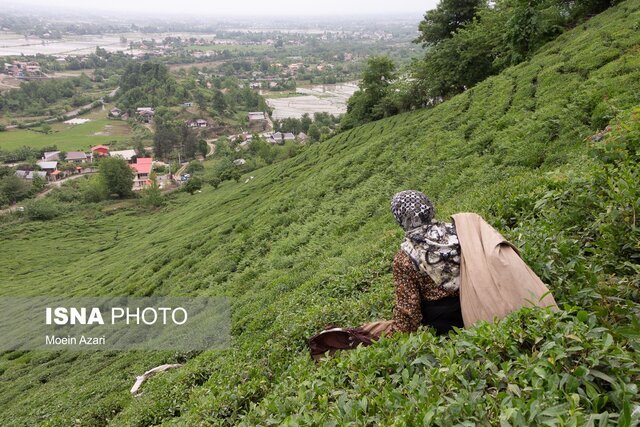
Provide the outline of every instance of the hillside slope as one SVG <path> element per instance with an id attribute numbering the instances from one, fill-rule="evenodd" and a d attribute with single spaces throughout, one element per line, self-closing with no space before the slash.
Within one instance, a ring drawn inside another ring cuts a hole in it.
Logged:
<path id="1" fill-rule="evenodd" d="M 0 225 L 0 295 L 226 295 L 234 298 L 233 348 L 194 355 L 131 352 L 59 353 L 10 352 L 0 355 L 0 422 L 4 425 L 44 424 L 61 425 L 237 424 L 324 423 L 437 423 L 446 425 L 467 420 L 496 425 L 501 420 L 526 424 L 562 417 L 580 425 L 591 417 L 627 420 L 638 401 L 638 338 L 618 325 L 631 326 L 637 299 L 631 288 L 638 272 L 625 264 L 630 251 L 637 255 L 637 243 L 603 240 L 609 227 L 624 232 L 623 239 L 633 239 L 636 228 L 611 226 L 617 220 L 626 225 L 627 216 L 613 217 L 625 195 L 609 200 L 596 187 L 599 159 L 589 154 L 585 140 L 619 114 L 627 119 L 618 139 L 638 122 L 624 113 L 640 103 L 640 0 L 628 0 L 546 45 L 531 61 L 518 65 L 435 108 L 392 117 L 345 132 L 286 161 L 252 172 L 254 179 L 205 189 L 198 195 L 177 194 L 160 213 L 144 213 L 134 209 L 90 210 L 44 223 Z M 560 304 L 584 306 L 586 313 L 567 307 L 570 314 L 524 313 L 497 325 L 487 325 L 441 341 L 427 332 L 394 338 L 367 349 L 358 350 L 319 367 L 309 361 L 305 339 L 328 324 L 351 325 L 391 316 L 393 297 L 390 263 L 403 235 L 388 210 L 392 193 L 409 187 L 421 190 L 433 198 L 440 219 L 458 211 L 479 211 L 519 246 L 528 262 L 552 288 Z M 136 375 L 155 365 L 186 360 L 185 367 L 149 380 L 142 396 L 133 400 L 128 392 Z M 588 234 L 590 246 L 580 239 Z"/>

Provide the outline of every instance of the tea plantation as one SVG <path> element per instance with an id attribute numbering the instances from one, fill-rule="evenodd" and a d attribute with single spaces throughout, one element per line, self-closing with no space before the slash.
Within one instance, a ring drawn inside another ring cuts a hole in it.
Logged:
<path id="1" fill-rule="evenodd" d="M 192 354 L 137 352 L 8 352 L 0 355 L 0 424 L 5 425 L 398 425 L 637 425 L 640 418 L 640 267 L 639 195 L 640 117 L 640 0 L 628 0 L 550 42 L 533 58 L 433 108 L 400 115 L 359 127 L 307 148 L 293 158 L 252 172 L 253 179 L 223 183 L 217 190 L 207 185 L 200 194 L 175 194 L 161 211 L 92 207 L 46 222 L 23 222 L 0 225 L 0 295 L 223 295 L 233 298 L 233 344 L 230 349 Z M 306 339 L 327 325 L 351 326 L 392 316 L 393 290 L 390 264 L 403 236 L 388 210 L 392 193 L 407 188 L 422 190 L 434 200 L 440 220 L 460 211 L 478 212 L 520 248 L 525 259 L 551 288 L 563 311 L 523 310 L 496 324 L 483 324 L 447 337 L 436 337 L 428 330 L 393 337 L 316 365 L 308 358 Z M 145 383 L 142 396 L 133 399 L 128 392 L 137 375 L 158 364 L 184 362 L 184 367 L 161 374 Z"/>

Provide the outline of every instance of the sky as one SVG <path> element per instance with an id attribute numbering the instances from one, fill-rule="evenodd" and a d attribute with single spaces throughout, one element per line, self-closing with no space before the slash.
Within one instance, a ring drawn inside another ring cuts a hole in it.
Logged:
<path id="1" fill-rule="evenodd" d="M 307 0 L 201 0 L 72 0 L 0 0 L 0 4 L 25 8 L 26 5 L 53 7 L 80 11 L 85 10 L 130 12 L 130 13 L 179 14 L 218 16 L 238 15 L 253 16 L 303 15 L 308 16 L 331 15 L 382 15 L 423 14 L 426 10 L 434 8 L 439 0 L 323 0 L 319 1 Z"/>

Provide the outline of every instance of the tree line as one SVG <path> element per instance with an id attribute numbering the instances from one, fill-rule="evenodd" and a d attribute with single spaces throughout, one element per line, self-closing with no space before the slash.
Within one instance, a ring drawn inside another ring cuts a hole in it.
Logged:
<path id="1" fill-rule="evenodd" d="M 527 60 L 546 43 L 554 39 L 562 33 L 615 4 L 619 0 L 494 0 L 442 0 L 436 8 L 426 12 L 418 27 L 419 35 L 414 41 L 425 48 L 424 57 L 399 70 L 390 58 L 383 56 L 375 56 L 370 58 L 363 72 L 359 90 L 349 99 L 347 111 L 341 124 L 341 129 L 348 129 L 361 124 L 414 109 L 432 106 L 468 89 L 488 77 L 499 73 L 506 68 Z"/>

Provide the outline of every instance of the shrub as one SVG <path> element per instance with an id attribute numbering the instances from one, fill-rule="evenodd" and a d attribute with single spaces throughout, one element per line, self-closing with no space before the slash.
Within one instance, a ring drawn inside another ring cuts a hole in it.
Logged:
<path id="1" fill-rule="evenodd" d="M 193 173 L 204 171 L 204 166 L 200 161 L 194 160 L 190 162 L 189 163 L 186 169 L 186 172 L 190 174 L 195 174 Z"/>
<path id="2" fill-rule="evenodd" d="M 184 183 L 183 190 L 183 191 L 187 192 L 190 194 L 194 194 L 194 193 L 202 188 L 203 182 L 201 178 L 196 176 L 189 179 L 185 185 Z"/>
<path id="3" fill-rule="evenodd" d="M 82 194 L 84 201 L 90 203 L 94 203 L 102 201 L 108 199 L 109 195 L 109 190 L 104 179 L 102 175 L 97 175 L 83 181 L 86 181 L 80 185 L 80 190 Z"/>
<path id="4" fill-rule="evenodd" d="M 42 199 L 38 199 L 30 202 L 25 205 L 27 217 L 32 220 L 39 220 L 43 221 L 50 220 L 62 214 L 63 212 L 63 207 L 59 204 L 54 202 L 48 198 L 44 198 Z"/>
<path id="5" fill-rule="evenodd" d="M 157 183 L 153 182 L 153 184 L 141 190 L 140 195 L 140 204 L 144 207 L 149 208 L 153 208 L 163 206 L 164 202 L 161 191 Z"/>

